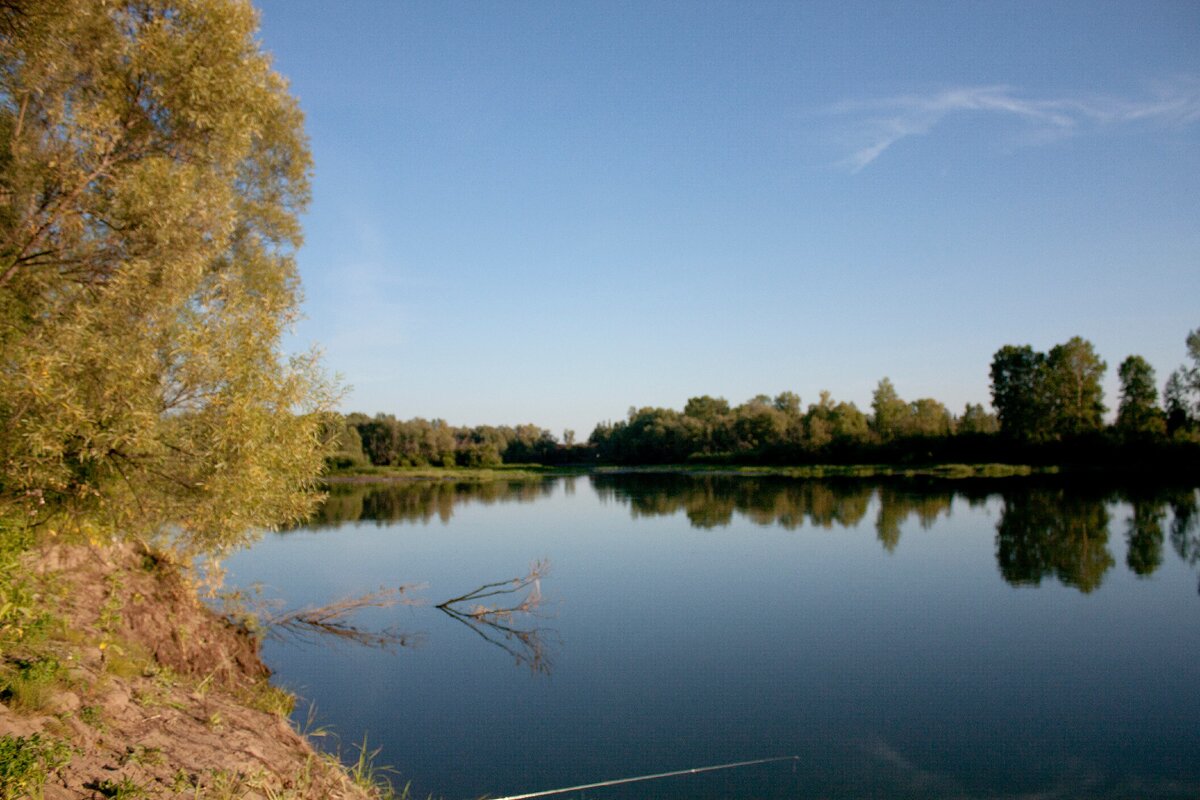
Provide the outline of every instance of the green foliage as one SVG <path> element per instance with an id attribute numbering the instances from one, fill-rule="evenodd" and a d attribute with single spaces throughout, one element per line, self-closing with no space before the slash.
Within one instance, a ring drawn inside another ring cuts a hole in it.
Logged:
<path id="1" fill-rule="evenodd" d="M 289 716 L 294 711 L 296 699 L 294 695 L 283 689 L 273 685 L 264 680 L 257 683 L 249 690 L 245 699 L 246 704 L 252 708 L 283 717 Z"/>
<path id="2" fill-rule="evenodd" d="M 775 406 L 767 396 L 761 395 L 735 408 L 733 423 L 733 438 L 736 448 L 741 451 L 757 451 L 781 440 L 787 431 L 788 421 L 786 414 Z"/>
<path id="3" fill-rule="evenodd" d="M 44 636 L 51 623 L 51 616 L 37 603 L 37 594 L 31 577 L 20 561 L 22 553 L 33 543 L 32 531 L 22 525 L 0 520 L 0 655 L 37 640 Z"/>
<path id="4" fill-rule="evenodd" d="M 55 656 L 46 654 L 28 659 L 17 659 L 5 664 L 0 672 L 0 697 L 9 705 L 17 709 L 30 712 L 42 710 L 49 699 L 52 691 L 61 684 L 67 672 Z"/>
<path id="5" fill-rule="evenodd" d="M 86 724 L 94 728 L 102 728 L 104 725 L 103 709 L 99 706 L 95 705 L 85 705 L 80 708 L 78 714 L 80 720 Z"/>
<path id="6" fill-rule="evenodd" d="M 732 448 L 733 443 L 731 407 L 724 398 L 715 398 L 705 395 L 698 397 L 690 398 L 685 405 L 683 413 L 685 427 L 695 442 L 693 453 L 710 454 L 724 452 Z M 799 415 L 799 397 L 795 396 L 794 409 L 788 408 L 792 405 L 791 399 L 781 395 L 781 400 L 777 401 L 776 406 L 785 405 L 780 410 L 790 414 Z"/>
<path id="7" fill-rule="evenodd" d="M 955 422 L 953 416 L 943 404 L 933 398 L 921 398 L 911 403 L 907 408 L 907 419 L 903 430 L 909 437 L 949 437 L 955 430 Z"/>
<path id="8" fill-rule="evenodd" d="M 107 779 L 96 782 L 93 787 L 102 797 L 114 800 L 140 800 L 149 797 L 147 790 L 128 777 L 124 777 L 119 780 Z"/>
<path id="9" fill-rule="evenodd" d="M 907 403 L 901 400 L 889 378 L 884 377 L 879 383 L 873 395 L 872 404 L 873 417 L 872 422 L 872 428 L 883 442 L 889 441 L 903 434 L 903 425 L 908 413 Z"/>
<path id="10" fill-rule="evenodd" d="M 1130 438 L 1146 438 L 1160 436 L 1166 432 L 1166 416 L 1157 406 L 1157 394 L 1154 370 L 1145 359 L 1137 355 L 1130 355 L 1120 364 L 1118 372 L 1121 386 L 1116 428 L 1124 436 Z"/>
<path id="11" fill-rule="evenodd" d="M 388 474 L 382 467 L 418 468 L 447 464 L 484 471 L 514 461 L 560 464 L 678 465 L 683 464 L 888 464 L 898 469 L 927 471 L 931 465 L 986 462 L 1045 466 L 1078 463 L 1126 463 L 1122 452 L 1135 455 L 1140 463 L 1185 464 L 1195 459 L 1185 440 L 1175 450 L 1163 434 L 1182 440 L 1200 439 L 1200 429 L 1192 417 L 1193 397 L 1200 399 L 1200 368 L 1200 330 L 1188 338 L 1197 366 L 1179 368 L 1168 383 L 1166 419 L 1155 403 L 1152 368 L 1138 356 L 1122 364 L 1122 400 L 1117 424 L 1106 431 L 1101 383 L 1106 367 L 1090 342 L 1076 336 L 1042 354 L 1028 345 L 1000 347 L 990 369 L 994 414 L 978 404 L 967 404 L 959 419 L 934 397 L 904 401 L 886 377 L 875 388 L 870 417 L 850 402 L 835 402 L 828 391 L 802 411 L 798 394 L 758 395 L 737 406 L 709 394 L 687 399 L 683 409 L 631 406 L 625 420 L 597 424 L 584 447 L 558 445 L 548 431 L 533 426 L 457 428 L 437 419 L 401 421 L 390 415 L 351 414 L 344 420 L 345 429 L 357 431 L 370 466 L 348 467 L 355 474 Z"/>
<path id="12" fill-rule="evenodd" d="M 396 773 L 392 767 L 378 765 L 376 760 L 381 748 L 368 749 L 367 740 L 365 734 L 362 743 L 356 746 L 358 754 L 354 762 L 348 766 L 347 771 L 352 783 L 374 800 L 400 800 L 409 796 L 409 787 L 404 787 L 399 793 L 395 790 L 388 775 Z"/>
<path id="13" fill-rule="evenodd" d="M 976 434 L 989 435 L 1000 431 L 999 421 L 995 415 L 987 412 L 981 404 L 972 404 L 968 403 L 956 425 L 956 432 L 965 435 Z"/>
<path id="14" fill-rule="evenodd" d="M 932 398 L 921 398 L 908 404 L 900 398 L 890 380 L 885 377 L 879 383 L 873 395 L 871 428 L 880 442 L 885 443 L 898 439 L 920 437 L 948 437 L 955 431 L 955 419 L 942 403 Z"/>
<path id="15" fill-rule="evenodd" d="M 326 459 L 327 465 L 334 469 L 344 469 L 364 466 L 370 463 L 364 451 L 361 436 L 357 428 L 340 415 L 331 415 L 326 424 L 325 436 L 332 443 L 333 451 Z"/>
<path id="16" fill-rule="evenodd" d="M 1045 356 L 1027 345 L 1018 347 L 1007 344 L 995 353 L 990 369 L 992 398 L 1002 432 L 1014 438 L 1032 440 L 1044 438 L 1048 433 L 1048 403 L 1044 390 L 1046 369 Z"/>
<path id="17" fill-rule="evenodd" d="M 346 416 L 344 425 L 357 433 L 365 459 L 375 466 L 424 467 L 429 466 L 483 468 L 497 467 L 504 463 L 549 463 L 559 460 L 560 453 L 570 453 L 580 448 L 560 448 L 550 432 L 534 425 L 502 426 L 453 427 L 441 419 L 427 420 L 420 418 L 400 421 L 390 414 L 379 414 L 373 417 L 356 413 Z"/>
<path id="18" fill-rule="evenodd" d="M 0 736 L 0 800 L 17 800 L 21 798 L 41 797 L 44 784 L 51 773 L 70 762 L 70 750 L 64 743 L 43 737 L 39 732 L 26 737 L 7 735 Z"/>
<path id="19" fill-rule="evenodd" d="M 310 159 L 298 108 L 256 41 L 256 13 L 240 0 L 149 0 L 137 3 L 97 3 L 90 0 L 26 0 L 0 8 L 0 365 L 0 507 L 36 516 L 52 506 L 97 513 L 126 530 L 148 530 L 172 521 L 188 535 L 179 542 L 194 550 L 221 550 L 255 527 L 272 526 L 308 513 L 324 452 L 321 424 L 330 393 L 311 358 L 280 358 L 280 336 L 297 313 L 299 288 L 292 252 L 299 241 L 298 213 L 307 202 Z"/>
<path id="20" fill-rule="evenodd" d="M 1181 433 L 1187 434 L 1193 426 L 1193 422 L 1185 377 L 1182 369 L 1176 369 L 1169 377 L 1164 389 L 1164 401 L 1167 430 L 1169 434 L 1174 435 Z"/>
<path id="21" fill-rule="evenodd" d="M 1168 430 L 1174 437 L 1193 438 L 1200 427 L 1200 328 L 1190 332 L 1186 338 L 1187 355 L 1192 363 L 1182 365 L 1171 373 L 1164 391 L 1164 401 Z"/>
<path id="22" fill-rule="evenodd" d="M 868 441 L 870 434 L 870 424 L 868 418 L 852 403 L 842 402 L 834 403 L 829 391 L 822 391 L 818 402 L 809 406 L 804 419 L 806 434 L 805 445 L 810 452 L 818 453 L 832 448 L 850 446 Z"/>
<path id="23" fill-rule="evenodd" d="M 1075 337 L 1051 349 L 1048 355 L 1034 351 L 1030 346 L 1004 346 L 994 355 L 991 367 L 992 395 L 1002 432 L 1013 438 L 1028 441 L 1041 441 L 1064 437 L 1073 437 L 1102 429 L 1104 408 L 1101 382 L 1106 365 L 1095 353 L 1091 343 L 1079 337 Z"/>
<path id="24" fill-rule="evenodd" d="M 1046 394 L 1053 420 L 1053 431 L 1061 436 L 1070 436 L 1100 430 L 1103 425 L 1104 404 L 1101 383 L 1107 364 L 1097 356 L 1091 343 L 1079 337 L 1073 337 L 1068 341 L 1051 349 L 1046 360 Z"/>

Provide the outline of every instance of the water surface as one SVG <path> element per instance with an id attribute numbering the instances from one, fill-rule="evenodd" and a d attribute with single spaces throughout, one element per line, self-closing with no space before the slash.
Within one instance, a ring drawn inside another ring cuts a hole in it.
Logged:
<path id="1" fill-rule="evenodd" d="M 798 760 L 586 792 L 592 798 L 851 797 L 1188 797 L 1200 795 L 1200 596 L 1196 595 L 1200 537 L 1195 490 L 1103 490 L 1009 482 L 930 485 L 710 477 L 609 475 L 518 484 L 339 486 L 320 517 L 304 529 L 269 536 L 228 563 L 234 585 L 258 584 L 293 608 L 380 588 L 421 582 L 427 605 L 364 611 L 355 625 L 403 633 L 404 645 L 381 649 L 328 640 L 270 639 L 264 652 L 279 681 L 316 705 L 315 723 L 337 732 L 350 755 L 363 736 L 421 797 L 491 797 L 784 754 Z M 483 584 L 523 575 L 538 558 L 550 563 L 538 612 L 471 626 L 434 606 Z"/>

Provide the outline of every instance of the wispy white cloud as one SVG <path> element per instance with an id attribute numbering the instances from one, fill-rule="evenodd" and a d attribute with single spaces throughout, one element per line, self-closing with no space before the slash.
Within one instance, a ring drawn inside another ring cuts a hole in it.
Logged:
<path id="1" fill-rule="evenodd" d="M 908 94 L 864 100 L 847 100 L 832 107 L 833 114 L 851 119 L 859 130 L 860 144 L 842 163 L 857 172 L 869 165 L 894 144 L 909 137 L 929 134 L 940 122 L 953 115 L 975 113 L 1020 119 L 1032 128 L 1034 141 L 1048 141 L 1098 127 L 1149 122 L 1184 125 L 1200 122 L 1200 80 L 1190 78 L 1161 83 L 1144 98 L 1094 97 L 1037 98 L 1025 96 L 1012 87 L 1004 85 L 957 87 L 926 94 Z"/>

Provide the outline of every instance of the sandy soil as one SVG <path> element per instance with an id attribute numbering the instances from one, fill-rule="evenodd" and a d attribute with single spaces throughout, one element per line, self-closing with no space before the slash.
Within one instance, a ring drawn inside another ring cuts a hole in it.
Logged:
<path id="1" fill-rule="evenodd" d="M 255 640 L 208 609 L 179 570 L 132 544 L 96 546 L 52 545 L 30 554 L 30 568 L 42 577 L 56 614 L 67 623 L 50 645 L 66 673 L 35 711 L 19 710 L 0 701 L 0 735 L 27 736 L 36 732 L 67 741 L 73 750 L 69 764 L 51 776 L 44 787 L 45 798 L 151 797 L 364 798 L 368 796 L 296 732 L 279 709 L 287 698 L 270 686 Z"/>

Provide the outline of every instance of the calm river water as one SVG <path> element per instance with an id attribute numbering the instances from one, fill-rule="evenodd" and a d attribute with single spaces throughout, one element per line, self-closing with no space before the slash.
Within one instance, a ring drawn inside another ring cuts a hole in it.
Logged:
<path id="1" fill-rule="evenodd" d="M 1200 521 L 1196 490 L 1099 490 L 1012 482 L 927 485 L 712 477 L 607 475 L 523 483 L 338 486 L 319 519 L 302 529 L 269 536 L 229 560 L 229 584 L 261 588 L 290 608 L 321 604 L 384 587 L 418 583 L 424 604 L 363 611 L 351 621 L 362 630 L 391 635 L 391 645 L 377 648 L 318 634 L 269 638 L 264 655 L 279 682 L 315 705 L 314 724 L 335 732 L 351 758 L 363 738 L 419 797 L 492 797 L 776 756 L 797 759 L 556 796 L 600 798 L 995 797 L 1200 797 Z M 479 602 L 513 607 L 540 587 L 535 613 L 473 615 L 469 601 L 442 612 L 437 604 L 489 583 L 521 576 L 539 559 L 550 565 L 539 585 Z"/>

